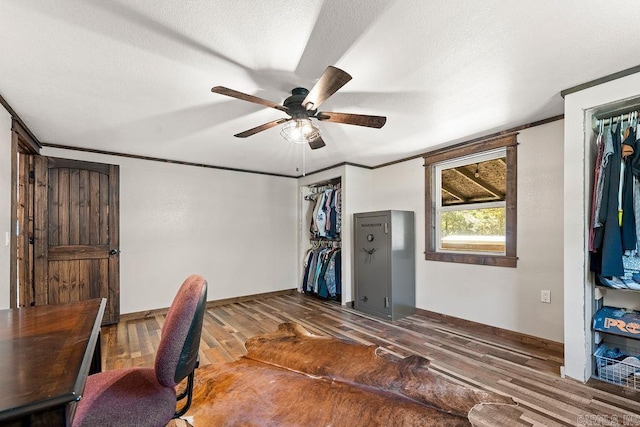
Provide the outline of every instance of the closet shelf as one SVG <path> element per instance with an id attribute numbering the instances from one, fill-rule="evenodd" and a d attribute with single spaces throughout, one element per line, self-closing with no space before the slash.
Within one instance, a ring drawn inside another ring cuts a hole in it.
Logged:
<path id="1" fill-rule="evenodd" d="M 640 290 L 626 289 L 618 289 L 602 285 L 596 285 L 595 287 L 602 290 L 617 291 L 627 292 L 636 293 L 640 293 Z"/>

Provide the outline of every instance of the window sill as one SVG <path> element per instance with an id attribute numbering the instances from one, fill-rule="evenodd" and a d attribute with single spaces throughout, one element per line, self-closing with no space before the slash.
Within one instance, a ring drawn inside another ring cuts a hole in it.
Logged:
<path id="1" fill-rule="evenodd" d="M 458 263 L 495 266 L 500 267 L 506 267 L 515 268 L 517 265 L 517 257 L 513 257 L 497 255 L 482 255 L 474 254 L 454 253 L 432 252 L 425 252 L 425 260 Z"/>

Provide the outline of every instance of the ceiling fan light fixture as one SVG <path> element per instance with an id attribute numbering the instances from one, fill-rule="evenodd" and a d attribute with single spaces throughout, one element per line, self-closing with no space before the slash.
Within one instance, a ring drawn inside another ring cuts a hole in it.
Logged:
<path id="1" fill-rule="evenodd" d="M 320 134 L 319 129 L 313 124 L 309 118 L 298 118 L 286 122 L 283 125 L 280 133 L 287 141 L 298 144 L 306 144 L 316 139 Z"/>
<path id="2" fill-rule="evenodd" d="M 319 129 L 309 119 L 314 118 L 322 121 L 375 128 L 381 128 L 386 122 L 387 117 L 346 113 L 324 112 L 317 111 L 321 104 L 353 78 L 344 71 L 332 66 L 328 66 L 319 79 L 310 90 L 300 87 L 292 88 L 291 95 L 286 98 L 281 105 L 258 97 L 221 86 L 216 86 L 211 89 L 212 92 L 276 109 L 286 113 L 290 118 L 277 119 L 233 135 L 239 138 L 245 138 L 282 124 L 281 134 L 287 141 L 299 144 L 308 144 L 311 150 L 315 150 L 326 146 Z"/>

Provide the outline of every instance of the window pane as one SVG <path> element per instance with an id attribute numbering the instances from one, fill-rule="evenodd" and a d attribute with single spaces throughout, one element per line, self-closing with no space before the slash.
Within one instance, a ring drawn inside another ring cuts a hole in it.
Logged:
<path id="1" fill-rule="evenodd" d="M 505 238 L 506 232 L 505 207 L 490 208 L 459 210 L 441 212 L 441 234 L 440 249 L 447 251 L 478 252 L 485 252 L 505 254 Z"/>
<path id="2" fill-rule="evenodd" d="M 504 157 L 466 164 L 441 170 L 441 206 L 449 206 L 461 204 L 481 203 L 493 201 L 504 201 L 506 189 L 506 161 Z"/>

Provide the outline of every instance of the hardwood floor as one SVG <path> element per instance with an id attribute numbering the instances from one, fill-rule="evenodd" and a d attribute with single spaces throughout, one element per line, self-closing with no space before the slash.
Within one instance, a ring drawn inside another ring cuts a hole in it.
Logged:
<path id="1" fill-rule="evenodd" d="M 279 323 L 291 321 L 299 323 L 311 332 L 379 346 L 390 357 L 402 358 L 414 353 L 431 360 L 430 369 L 443 375 L 453 381 L 471 387 L 499 392 L 513 397 L 518 404 L 517 410 L 508 409 L 499 413 L 486 414 L 486 425 L 529 426 L 600 426 L 605 425 L 640 426 L 640 393 L 592 380 L 588 385 L 560 377 L 560 367 L 563 362 L 562 354 L 480 331 L 476 331 L 417 314 L 395 322 L 385 322 L 333 303 L 296 293 L 222 305 L 208 309 L 205 316 L 200 351 L 201 366 L 213 363 L 223 363 L 235 360 L 245 353 L 243 343 L 251 336 L 274 331 Z M 116 326 L 105 327 L 102 331 L 103 370 L 134 366 L 153 366 L 164 315 L 158 314 L 152 317 L 121 322 Z"/>

